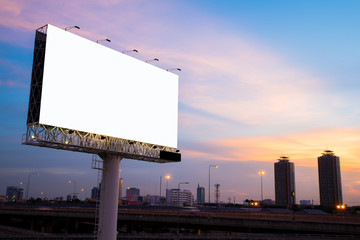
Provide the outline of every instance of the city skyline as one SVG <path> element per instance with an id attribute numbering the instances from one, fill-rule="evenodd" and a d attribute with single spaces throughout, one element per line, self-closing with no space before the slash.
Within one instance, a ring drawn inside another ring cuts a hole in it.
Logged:
<path id="1" fill-rule="evenodd" d="M 260 180 L 259 171 L 264 170 L 264 198 L 274 198 L 273 162 L 281 155 L 287 155 L 296 164 L 296 200 L 314 200 L 315 204 L 320 202 L 318 186 L 311 183 L 318 182 L 317 157 L 324 149 L 332 149 L 341 159 L 341 168 L 344 204 L 360 205 L 360 168 L 359 159 L 360 127 L 359 92 L 360 86 L 358 65 L 360 53 L 358 27 L 360 23 L 358 12 L 360 5 L 357 1 L 332 1 L 325 4 L 321 1 L 294 3 L 286 1 L 230 1 L 226 3 L 218 1 L 124 1 L 110 0 L 97 3 L 86 3 L 82 1 L 60 2 L 15 0 L 11 1 L 0 0 L 0 124 L 0 194 L 5 194 L 6 186 L 18 186 L 21 181 L 26 185 L 29 173 L 36 172 L 41 174 L 31 177 L 30 195 L 39 196 L 42 191 L 50 198 L 74 192 L 74 185 L 68 183 L 69 179 L 76 181 L 78 189 L 85 188 L 88 192 L 96 185 L 97 171 L 91 169 L 91 155 L 21 145 L 21 136 L 25 133 L 35 29 L 49 23 L 62 28 L 78 25 L 81 29 L 71 29 L 74 33 L 94 41 L 108 37 L 111 41 L 102 44 L 120 52 L 129 49 L 138 49 L 139 53 L 131 52 L 127 54 L 142 60 L 157 58 L 161 61 L 149 63 L 164 69 L 180 68 L 179 77 L 179 148 L 182 154 L 182 162 L 162 165 L 124 159 L 121 164 L 121 176 L 124 180 L 124 187 L 140 187 L 145 194 L 157 194 L 159 190 L 159 177 L 170 173 L 169 188 L 175 188 L 179 182 L 186 181 L 190 183 L 187 187 L 195 195 L 198 183 L 207 190 L 208 165 L 217 164 L 220 168 L 211 170 L 212 194 L 216 183 L 221 184 L 221 201 L 234 197 L 238 203 L 245 199 L 260 199 Z"/>
<path id="2" fill-rule="evenodd" d="M 342 187 L 339 157 L 334 155 L 333 151 L 329 150 L 324 150 L 321 157 L 318 157 L 318 179 L 319 195 L 320 202 L 313 205 L 332 206 L 343 204 L 342 195 Z M 274 163 L 274 200 L 270 197 L 266 198 L 255 198 L 250 200 L 262 201 L 265 200 L 273 200 L 276 205 L 281 206 L 288 206 L 292 204 L 294 198 L 296 204 L 300 204 L 301 201 L 309 201 L 313 202 L 314 199 L 303 199 L 296 201 L 296 192 L 295 188 L 296 184 L 294 163 L 290 162 L 288 157 L 280 156 L 277 162 Z M 139 194 L 140 188 L 132 186 L 125 189 L 125 194 L 126 198 L 130 198 L 134 201 L 139 196 L 143 197 L 148 196 L 155 196 L 167 198 L 168 191 L 178 191 L 179 189 L 175 187 L 171 188 L 168 188 L 168 181 L 166 186 L 160 184 L 161 188 L 165 188 L 165 196 L 162 196 L 161 192 L 163 189 L 141 195 Z M 75 183 L 73 192 L 68 193 L 66 197 L 73 196 L 80 199 L 80 190 L 84 195 L 82 199 L 86 199 L 86 191 L 80 186 L 77 192 L 76 187 L 76 182 L 69 180 L 68 183 Z M 199 182 L 196 189 L 196 201 L 201 195 L 200 199 L 204 199 L 199 203 L 205 203 L 205 196 L 206 191 L 205 187 L 200 187 Z M 123 178 L 120 179 L 119 194 L 119 201 L 124 192 L 122 188 L 123 184 Z M 334 190 L 334 186 L 329 186 L 329 180 L 331 183 L 335 179 L 341 179 L 336 181 L 336 187 Z M 8 197 L 8 189 L 11 188 L 24 189 L 17 186 L 7 186 L 6 195 Z M 214 198 L 216 198 L 217 190 L 211 188 L 210 196 L 215 195 Z M 167 174 L 165 180 L 160 177 L 160 181 L 166 181 L 171 178 L 171 175 Z M 247 199 L 243 199 L 235 202 L 235 195 L 234 198 L 234 203 L 241 204 Z M 37 172 L 29 173 L 29 180 L 31 175 L 40 175 Z M 99 189 L 96 187 L 92 187 L 91 192 L 91 197 L 92 199 L 94 189 Z M 55 197 L 47 199 L 66 198 L 58 195 Z M 258 173 L 262 176 L 266 174 L 265 170 Z M 185 188 L 184 191 L 190 191 L 195 196 L 193 188 L 192 191 Z M 135 199 L 132 198 L 134 194 L 129 195 L 129 192 L 135 192 Z M 44 192 L 40 192 L 40 198 L 44 198 Z M 218 203 L 226 203 L 225 199 L 221 199 Z M 31 196 L 30 194 L 28 198 L 39 198 Z M 335 193 L 332 191 L 339 191 L 340 193 Z M 214 199 L 211 203 L 217 202 Z M 215 187 L 220 184 L 216 183 Z M 20 185 L 24 184 L 20 181 Z M 184 183 L 189 185 L 189 182 Z M 215 167 L 218 168 L 217 164 Z"/>

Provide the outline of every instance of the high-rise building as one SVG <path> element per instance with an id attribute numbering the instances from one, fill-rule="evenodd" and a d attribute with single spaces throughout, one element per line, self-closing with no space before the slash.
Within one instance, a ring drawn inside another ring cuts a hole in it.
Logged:
<path id="1" fill-rule="evenodd" d="M 340 162 L 339 157 L 334 155 L 333 151 L 325 150 L 322 156 L 318 157 L 318 170 L 319 182 L 320 204 L 322 206 L 331 207 L 335 207 L 335 206 L 343 203 L 342 194 L 341 174 L 340 169 Z"/>
<path id="2" fill-rule="evenodd" d="M 18 187 L 14 186 L 8 186 L 6 192 L 7 199 L 10 200 L 14 199 L 15 200 L 22 200 L 23 198 L 23 188 Z"/>
<path id="3" fill-rule="evenodd" d="M 205 189 L 204 187 L 200 187 L 198 183 L 197 192 L 197 203 L 200 204 L 204 204 L 205 202 Z"/>
<path id="4" fill-rule="evenodd" d="M 215 201 L 217 205 L 219 203 L 220 193 L 220 189 L 219 191 L 220 185 L 221 184 L 216 183 L 218 184 L 213 185 L 215 186 L 215 197 L 216 201 Z"/>
<path id="5" fill-rule="evenodd" d="M 288 157 L 281 156 L 277 163 L 274 163 L 275 183 L 275 199 L 276 205 L 285 206 L 293 205 L 296 201 L 295 196 L 295 178 L 294 163 L 290 162 Z"/>
<path id="6" fill-rule="evenodd" d="M 130 200 L 137 201 L 138 201 L 138 197 L 140 196 L 140 189 L 136 188 L 130 188 L 130 187 L 126 189 L 126 198 Z"/>

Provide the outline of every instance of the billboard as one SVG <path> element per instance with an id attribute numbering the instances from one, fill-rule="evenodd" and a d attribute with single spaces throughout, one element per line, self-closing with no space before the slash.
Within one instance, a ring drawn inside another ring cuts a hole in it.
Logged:
<path id="1" fill-rule="evenodd" d="M 178 102 L 178 76 L 172 73 L 99 44 L 48 24 L 46 35 L 40 37 L 47 39 L 43 61 L 43 67 L 40 86 L 37 90 L 32 85 L 32 91 L 37 94 L 31 93 L 29 107 L 32 118 L 28 120 L 28 124 L 34 121 L 42 124 L 70 129 L 112 137 L 170 147 L 177 148 Z M 35 112 L 32 104 L 38 104 Z M 37 73 L 33 69 L 33 75 Z M 34 59 L 36 54 L 35 48 Z"/>

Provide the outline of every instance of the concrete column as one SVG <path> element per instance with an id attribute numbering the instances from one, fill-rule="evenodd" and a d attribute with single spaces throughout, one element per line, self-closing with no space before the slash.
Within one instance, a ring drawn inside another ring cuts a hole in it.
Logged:
<path id="1" fill-rule="evenodd" d="M 121 156 L 114 154 L 105 154 L 100 156 L 103 160 L 103 174 L 101 187 L 99 217 L 98 240 L 117 240 L 117 228 L 118 206 L 119 187 L 120 167 Z"/>

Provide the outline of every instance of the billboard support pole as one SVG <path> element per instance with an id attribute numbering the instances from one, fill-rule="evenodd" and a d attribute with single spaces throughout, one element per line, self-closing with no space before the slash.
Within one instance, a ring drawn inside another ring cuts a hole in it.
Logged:
<path id="1" fill-rule="evenodd" d="M 99 220 L 98 237 L 99 240 L 117 240 L 117 229 L 118 207 L 119 182 L 120 172 L 120 161 L 122 160 L 122 156 L 117 154 L 98 154 L 103 160 L 103 177 L 101 185 L 100 202 Z"/>

